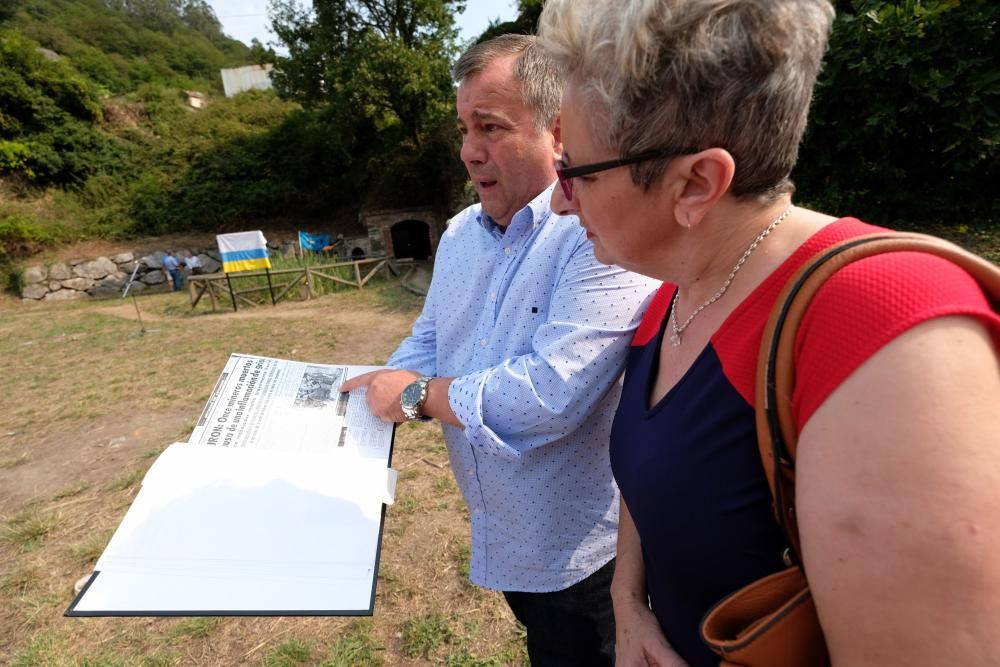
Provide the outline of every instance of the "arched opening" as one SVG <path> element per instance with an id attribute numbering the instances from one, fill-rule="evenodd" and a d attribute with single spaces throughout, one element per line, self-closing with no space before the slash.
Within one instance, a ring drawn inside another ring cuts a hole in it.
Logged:
<path id="1" fill-rule="evenodd" d="M 363 248 L 359 247 L 354 247 L 351 252 L 351 256 L 353 260 L 364 259 L 366 254 Z"/>
<path id="2" fill-rule="evenodd" d="M 431 255 L 431 244 L 429 226 L 426 222 L 415 220 L 404 220 L 393 225 L 390 229 L 395 259 L 410 258 L 424 260 Z"/>

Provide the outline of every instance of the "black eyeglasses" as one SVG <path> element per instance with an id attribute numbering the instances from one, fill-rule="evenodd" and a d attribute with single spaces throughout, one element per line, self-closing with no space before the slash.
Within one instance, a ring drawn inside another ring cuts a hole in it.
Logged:
<path id="1" fill-rule="evenodd" d="M 574 178 L 645 161 L 673 157 L 678 155 L 695 153 L 699 149 L 691 148 L 682 149 L 659 149 L 647 151 L 628 157 L 573 167 L 567 167 L 564 161 L 560 159 L 555 161 L 555 168 L 560 185 L 567 200 L 573 200 L 573 186 L 572 182 Z"/>

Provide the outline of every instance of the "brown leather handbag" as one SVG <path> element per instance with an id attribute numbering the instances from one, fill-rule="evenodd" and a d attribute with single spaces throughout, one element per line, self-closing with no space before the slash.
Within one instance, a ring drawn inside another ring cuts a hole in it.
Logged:
<path id="1" fill-rule="evenodd" d="M 940 256 L 962 267 L 978 281 L 995 311 L 1000 312 L 1000 268 L 948 242 L 930 236 L 908 233 L 878 233 L 851 238 L 819 252 L 788 281 L 776 302 L 764 331 L 759 354 L 756 387 L 756 424 L 761 457 L 774 500 L 775 515 L 790 545 L 784 557 L 788 568 L 747 585 L 718 602 L 702 619 L 701 632 L 704 641 L 721 659 L 721 667 L 825 667 L 831 662 L 800 556 L 800 545 L 795 513 L 795 460 L 797 437 L 789 399 L 795 388 L 794 345 L 799 324 L 813 296 L 830 276 L 848 263 L 876 254 L 900 251 L 918 251 Z"/>

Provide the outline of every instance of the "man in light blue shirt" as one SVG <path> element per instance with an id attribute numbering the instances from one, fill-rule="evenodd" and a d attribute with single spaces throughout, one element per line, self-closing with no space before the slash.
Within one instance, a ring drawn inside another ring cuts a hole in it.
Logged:
<path id="1" fill-rule="evenodd" d="M 172 249 L 167 251 L 161 262 L 162 267 L 167 276 L 171 281 L 173 291 L 179 291 L 182 287 L 182 276 L 179 267 L 179 263 Z"/>
<path id="2" fill-rule="evenodd" d="M 516 616 L 525 626 L 532 665 L 613 665 L 614 626 L 609 589 L 616 543 L 618 503 L 608 457 L 608 438 L 627 348 L 646 302 L 658 283 L 596 261 L 591 243 L 575 217 L 560 217 L 549 209 L 555 179 L 554 160 L 562 154 L 557 120 L 562 83 L 531 37 L 507 35 L 473 47 L 456 64 L 458 127 L 463 136 L 461 156 L 482 201 L 452 218 L 438 248 L 430 291 L 413 331 L 387 362 L 396 369 L 367 374 L 344 384 L 343 392 L 365 385 L 372 412 L 389 421 L 437 417 L 441 421 L 454 475 L 470 510 L 472 539 L 470 578 L 476 584 L 502 591 Z"/>

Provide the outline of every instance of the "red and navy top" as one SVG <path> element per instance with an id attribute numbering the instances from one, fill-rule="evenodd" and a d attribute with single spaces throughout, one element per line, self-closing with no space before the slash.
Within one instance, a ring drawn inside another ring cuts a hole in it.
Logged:
<path id="1" fill-rule="evenodd" d="M 612 431 L 610 449 L 613 471 L 640 536 L 651 606 L 671 646 L 693 667 L 718 665 L 719 659 L 701 643 L 698 629 L 701 618 L 718 600 L 756 579 L 781 569 L 785 541 L 772 514 L 770 494 L 757 447 L 754 411 L 757 354 L 766 321 L 779 292 L 797 269 L 817 252 L 846 238 L 884 230 L 847 217 L 827 225 L 804 243 L 731 313 L 687 372 L 658 403 L 647 409 L 675 285 L 665 284 L 655 297 L 635 335 L 628 357 L 624 387 Z M 797 382 L 792 404 L 799 430 L 832 391 L 877 350 L 909 328 L 928 319 L 948 315 L 970 315 L 983 321 L 993 332 L 995 344 L 1000 348 L 1000 321 L 972 277 L 948 261 L 920 252 L 893 252 L 859 260 L 838 271 L 820 289 L 802 321 L 795 345 Z"/>

